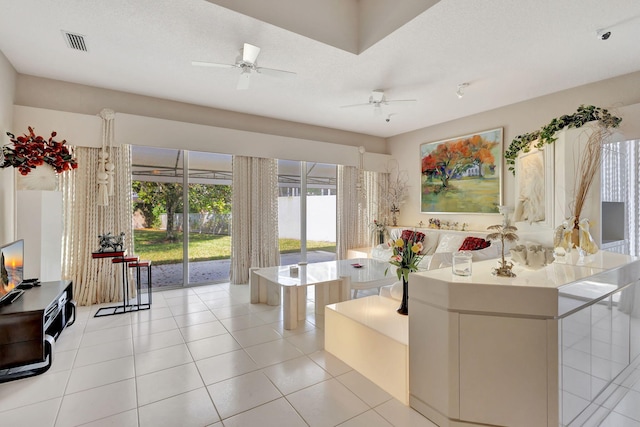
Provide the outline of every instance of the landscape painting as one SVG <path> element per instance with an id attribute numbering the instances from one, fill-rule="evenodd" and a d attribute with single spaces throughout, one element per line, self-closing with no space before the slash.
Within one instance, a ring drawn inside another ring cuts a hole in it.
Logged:
<path id="1" fill-rule="evenodd" d="M 499 213 L 498 208 L 501 204 L 502 128 L 501 128 L 432 143 L 425 143 L 420 146 L 421 156 L 421 212 L 428 213 Z"/>

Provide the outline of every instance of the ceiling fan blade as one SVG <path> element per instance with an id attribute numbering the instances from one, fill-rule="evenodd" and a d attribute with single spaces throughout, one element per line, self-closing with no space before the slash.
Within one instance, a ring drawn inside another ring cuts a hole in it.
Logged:
<path id="1" fill-rule="evenodd" d="M 206 62 L 196 61 L 192 61 L 192 65 L 197 66 L 207 67 L 220 68 L 234 68 L 237 66 L 234 64 L 226 64 L 216 63 Z"/>
<path id="2" fill-rule="evenodd" d="M 259 73 L 267 75 L 274 77 L 283 78 L 289 78 L 294 77 L 298 74 L 297 73 L 289 71 L 275 69 L 260 67 L 256 67 L 256 71 Z"/>
<path id="3" fill-rule="evenodd" d="M 244 43 L 244 45 L 242 55 L 242 59 L 244 62 L 251 63 L 255 63 L 260 52 L 260 48 L 256 46 L 246 43 Z"/>
<path id="4" fill-rule="evenodd" d="M 251 74 L 250 72 L 244 72 L 240 74 L 237 85 L 236 89 L 239 90 L 244 90 L 248 89 L 250 84 Z"/>
<path id="5" fill-rule="evenodd" d="M 344 105 L 339 108 L 344 108 L 361 107 L 368 107 L 372 104 L 368 103 L 361 103 L 359 104 Z"/>
<path id="6" fill-rule="evenodd" d="M 404 103 L 408 103 L 417 102 L 417 100 L 415 99 L 407 99 L 405 100 L 386 100 L 382 103 L 386 104 L 384 105 L 389 104 Z"/>

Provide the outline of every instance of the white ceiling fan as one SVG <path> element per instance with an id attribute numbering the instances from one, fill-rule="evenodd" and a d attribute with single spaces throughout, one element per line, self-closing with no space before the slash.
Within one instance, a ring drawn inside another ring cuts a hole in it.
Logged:
<path id="1" fill-rule="evenodd" d="M 377 89 L 372 91 L 372 92 L 367 103 L 354 104 L 341 106 L 341 108 L 364 107 L 373 106 L 374 110 L 374 114 L 378 115 L 382 113 L 382 106 L 385 105 L 385 106 L 393 104 L 413 103 L 418 101 L 415 99 L 393 100 L 387 100 L 383 90 Z"/>
<path id="2" fill-rule="evenodd" d="M 241 90 L 248 89 L 250 83 L 251 75 L 255 73 L 267 75 L 282 78 L 293 77 L 297 74 L 294 72 L 263 67 L 259 67 L 257 63 L 257 58 L 260 52 L 260 48 L 244 42 L 244 47 L 240 50 L 240 54 L 234 64 L 227 64 L 196 61 L 192 61 L 192 65 L 197 66 L 220 68 L 236 68 L 240 70 L 240 74 L 236 89 Z"/>

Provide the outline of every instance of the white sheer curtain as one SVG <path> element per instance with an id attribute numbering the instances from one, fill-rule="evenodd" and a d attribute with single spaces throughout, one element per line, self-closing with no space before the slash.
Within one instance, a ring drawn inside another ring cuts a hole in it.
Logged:
<path id="1" fill-rule="evenodd" d="M 384 220 L 385 209 L 381 195 L 388 184 L 388 174 L 365 171 L 360 171 L 355 167 L 339 165 L 337 175 L 337 238 L 336 259 L 347 259 L 347 249 L 373 246 L 374 242 L 370 225 L 374 219 Z M 357 190 L 359 181 L 361 191 Z"/>
<path id="2" fill-rule="evenodd" d="M 383 193 L 387 191 L 389 187 L 390 173 L 386 173 L 366 171 L 363 173 L 364 183 L 364 187 L 366 196 L 367 230 L 369 234 L 369 238 L 370 246 L 378 245 L 376 233 L 372 233 L 371 225 L 374 220 L 390 225 L 391 221 L 390 214 L 390 208 L 385 197 L 383 197 Z"/>
<path id="3" fill-rule="evenodd" d="M 232 219 L 231 238 L 232 242 L 230 276 L 231 283 L 236 284 L 249 283 L 249 267 L 263 267 L 276 266 L 280 264 L 280 259 L 278 233 L 278 165 L 275 159 L 256 158 L 241 156 L 233 156 L 233 172 Z"/>
<path id="4" fill-rule="evenodd" d="M 601 189 L 602 201 L 607 202 L 624 202 L 626 210 L 625 234 L 628 238 L 629 245 L 628 249 L 630 255 L 636 256 L 640 254 L 640 140 L 632 140 L 606 144 L 602 164 L 602 185 Z M 603 224 L 609 219 L 602 217 Z"/>
<path id="5" fill-rule="evenodd" d="M 132 232 L 131 167 L 131 148 L 127 145 L 112 148 L 111 159 L 115 164 L 114 187 L 114 195 L 110 197 L 109 206 L 97 206 L 98 191 L 97 166 L 100 149 L 96 148 L 78 147 L 74 150 L 79 166 L 73 173 L 61 174 L 61 184 L 63 195 L 64 223 L 63 238 L 63 278 L 73 280 L 74 285 L 74 297 L 80 306 L 122 300 L 122 268 L 120 264 L 113 265 L 110 258 L 104 259 L 92 259 L 91 253 L 98 248 L 98 235 L 110 232 L 115 235 L 125 232 L 125 248 L 132 252 Z M 135 290 L 131 289 L 130 295 L 135 295 Z"/>

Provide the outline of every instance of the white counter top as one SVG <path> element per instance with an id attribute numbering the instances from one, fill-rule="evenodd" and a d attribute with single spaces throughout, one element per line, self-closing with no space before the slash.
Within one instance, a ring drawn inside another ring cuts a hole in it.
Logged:
<path id="1" fill-rule="evenodd" d="M 556 317 L 576 308 L 587 299 L 597 299 L 632 281 L 640 278 L 640 261 L 635 257 L 599 250 L 597 254 L 587 257 L 581 265 L 577 265 L 578 261 L 577 254 L 571 259 L 572 264 L 561 264 L 556 262 L 537 270 L 531 270 L 521 266 L 515 266 L 513 271 L 517 276 L 513 278 L 493 276 L 492 271 L 496 266 L 496 259 L 473 263 L 473 271 L 471 277 L 461 277 L 453 275 L 450 268 L 421 272 L 412 274 L 409 281 L 409 295 L 424 302 L 456 311 L 503 313 L 549 317 Z M 573 300 L 573 302 L 559 301 L 559 298 Z"/>

